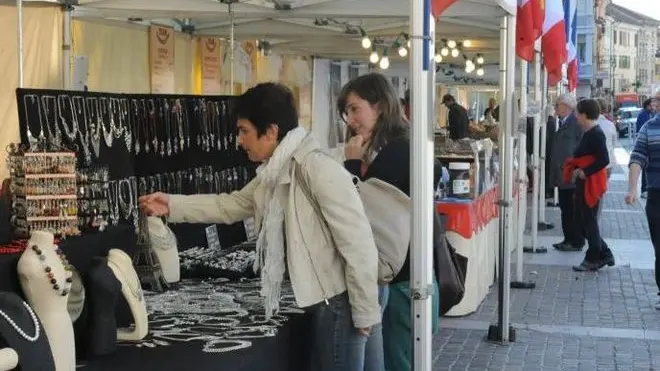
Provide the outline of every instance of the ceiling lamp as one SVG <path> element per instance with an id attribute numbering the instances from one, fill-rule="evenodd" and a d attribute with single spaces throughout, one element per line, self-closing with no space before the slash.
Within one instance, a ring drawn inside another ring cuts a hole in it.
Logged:
<path id="1" fill-rule="evenodd" d="M 452 49 L 451 52 L 452 57 L 456 58 L 457 57 L 458 57 L 460 53 L 458 49 Z"/>
<path id="2" fill-rule="evenodd" d="M 476 74 L 479 76 L 483 76 L 484 74 L 484 70 L 483 68 L 479 68 L 478 70 L 477 68 Z"/>
<path id="3" fill-rule="evenodd" d="M 456 48 L 457 44 L 456 41 L 452 40 L 450 40 L 447 42 L 447 46 L 452 49 Z"/>
<path id="4" fill-rule="evenodd" d="M 449 49 L 447 47 L 443 47 L 441 50 L 441 56 L 448 56 L 449 54 Z"/>
<path id="5" fill-rule="evenodd" d="M 379 66 L 380 68 L 384 70 L 388 68 L 390 64 L 389 59 L 386 54 L 380 59 Z"/>
<path id="6" fill-rule="evenodd" d="M 408 51 L 405 47 L 401 46 L 398 50 L 398 52 L 399 56 L 404 57 L 406 57 L 408 55 Z"/>
<path id="7" fill-rule="evenodd" d="M 472 44 L 470 40 L 464 40 L 462 43 L 464 47 L 468 47 L 468 48 L 472 46 Z"/>
<path id="8" fill-rule="evenodd" d="M 477 57 L 477 64 L 481 65 L 484 64 L 484 60 L 483 56 L 479 55 Z"/>
<path id="9" fill-rule="evenodd" d="M 435 64 L 436 63 L 440 63 L 444 60 L 443 59 L 442 55 L 438 54 L 437 53 L 434 57 Z"/>
<path id="10" fill-rule="evenodd" d="M 379 59 L 380 59 L 378 54 L 377 51 L 373 50 L 370 55 L 369 59 L 372 64 L 378 63 Z"/>
<path id="11" fill-rule="evenodd" d="M 369 49 L 372 45 L 372 43 L 370 39 L 366 36 L 364 36 L 361 41 L 361 44 L 364 49 Z"/>
<path id="12" fill-rule="evenodd" d="M 470 73 L 474 71 L 475 69 L 475 67 L 473 63 L 466 63 L 465 71 L 466 73 Z"/>

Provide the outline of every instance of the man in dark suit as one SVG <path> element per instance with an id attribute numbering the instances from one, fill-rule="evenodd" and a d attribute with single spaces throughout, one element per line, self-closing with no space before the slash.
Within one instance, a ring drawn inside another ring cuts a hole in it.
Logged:
<path id="1" fill-rule="evenodd" d="M 442 97 L 442 102 L 448 109 L 448 125 L 449 137 L 453 140 L 457 140 L 467 138 L 469 135 L 469 118 L 466 109 L 456 102 L 455 98 L 451 94 L 447 94 Z"/>
<path id="2" fill-rule="evenodd" d="M 585 243 L 584 233 L 579 225 L 575 212 L 573 198 L 575 186 L 573 182 L 565 183 L 563 177 L 563 166 L 566 160 L 572 156 L 574 151 L 579 144 L 583 134 L 583 130 L 578 123 L 574 111 L 577 104 L 575 97 L 569 94 L 562 94 L 557 99 L 555 106 L 555 112 L 559 119 L 559 126 L 553 138 L 551 151 L 549 184 L 559 188 L 559 202 L 564 240 L 552 246 L 561 251 L 581 251 Z"/>

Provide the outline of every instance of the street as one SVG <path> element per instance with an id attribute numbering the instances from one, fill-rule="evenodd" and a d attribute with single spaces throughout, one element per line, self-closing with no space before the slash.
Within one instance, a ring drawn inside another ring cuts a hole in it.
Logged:
<path id="1" fill-rule="evenodd" d="M 643 201 L 633 206 L 625 205 L 624 198 L 627 187 L 627 153 L 620 147 L 617 151 L 618 167 L 611 176 L 600 226 L 602 235 L 614 253 L 617 265 L 594 273 L 576 273 L 570 268 L 582 260 L 584 252 L 558 252 L 551 245 L 561 240 L 559 208 L 547 208 L 547 220 L 555 225 L 554 229 L 539 233 L 539 244 L 548 248 L 548 254 L 525 254 L 525 279 L 537 282 L 534 290 L 511 290 L 511 322 L 516 329 L 517 341 L 506 346 L 489 343 L 484 340 L 489 325 L 497 323 L 497 286 L 493 285 L 489 294 L 476 313 L 462 318 L 441 318 L 439 333 L 435 336 L 433 345 L 434 370 L 503 370 L 507 371 L 530 370 L 602 371 L 617 370 L 660 370 L 660 312 L 653 307 L 658 298 L 654 276 L 654 257 L 643 208 Z"/>

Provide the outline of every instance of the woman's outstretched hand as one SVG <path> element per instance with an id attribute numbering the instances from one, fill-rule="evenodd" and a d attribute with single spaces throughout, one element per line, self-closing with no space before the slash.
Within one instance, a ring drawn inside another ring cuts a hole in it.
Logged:
<path id="1" fill-rule="evenodd" d="M 169 215 L 169 201 L 170 197 L 169 194 L 164 193 L 160 192 L 156 192 L 148 195 L 143 196 L 139 198 L 139 206 L 141 210 L 150 216 L 164 216 Z"/>

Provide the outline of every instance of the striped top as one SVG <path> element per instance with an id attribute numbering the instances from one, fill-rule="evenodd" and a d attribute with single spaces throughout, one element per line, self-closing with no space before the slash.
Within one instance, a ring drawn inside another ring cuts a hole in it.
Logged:
<path id="1" fill-rule="evenodd" d="M 630 164 L 635 163 L 639 164 L 646 171 L 647 179 L 647 190 L 653 190 L 660 191 L 660 114 L 656 114 L 656 116 L 644 124 L 639 130 L 633 151 L 630 157 Z"/>

